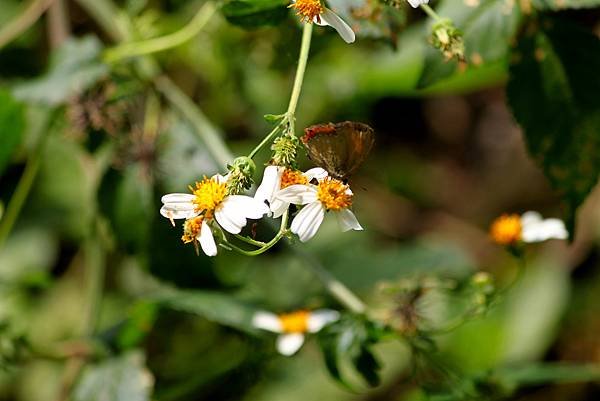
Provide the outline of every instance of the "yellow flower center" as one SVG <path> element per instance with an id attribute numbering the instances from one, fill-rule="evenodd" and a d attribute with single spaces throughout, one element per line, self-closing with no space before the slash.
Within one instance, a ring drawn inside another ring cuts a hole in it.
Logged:
<path id="1" fill-rule="evenodd" d="M 284 314 L 279 315 L 279 319 L 284 333 L 303 333 L 307 332 L 308 328 L 308 319 L 310 315 L 310 312 L 306 310 L 300 310 L 292 313 Z"/>
<path id="2" fill-rule="evenodd" d="M 181 238 L 182 241 L 187 244 L 187 243 L 194 242 L 199 236 L 203 219 L 203 216 L 199 216 L 186 220 L 184 224 L 184 232 Z"/>
<path id="3" fill-rule="evenodd" d="M 320 23 L 320 15 L 326 10 L 320 0 L 297 0 L 291 4 L 290 4 L 289 8 L 294 8 L 301 21 L 305 22 L 312 23 L 315 16 Z"/>
<path id="4" fill-rule="evenodd" d="M 509 215 L 505 214 L 496 219 L 492 224 L 490 230 L 490 234 L 493 241 L 501 245 L 511 245 L 516 243 L 521 240 L 522 228 L 521 219 L 519 215 L 513 214 Z"/>
<path id="5" fill-rule="evenodd" d="M 225 198 L 227 189 L 225 183 L 219 183 L 215 180 L 204 177 L 204 179 L 200 182 L 196 182 L 195 188 L 190 187 L 190 189 L 195 196 L 192 202 L 196 205 L 197 211 L 205 211 L 207 215 L 210 215 L 223 200 Z"/>
<path id="6" fill-rule="evenodd" d="M 285 169 L 281 177 L 280 188 L 283 189 L 289 186 L 297 184 L 307 184 L 308 180 L 302 173 L 302 172 L 297 170 Z"/>
<path id="7" fill-rule="evenodd" d="M 350 207 L 352 203 L 352 196 L 349 192 L 349 187 L 341 181 L 330 177 L 327 177 L 318 183 L 317 194 L 319 200 L 327 210 L 338 210 Z"/>

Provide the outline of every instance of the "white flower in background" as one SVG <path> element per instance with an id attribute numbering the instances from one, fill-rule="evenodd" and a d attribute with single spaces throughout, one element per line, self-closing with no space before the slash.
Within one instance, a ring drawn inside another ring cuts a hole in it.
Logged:
<path id="1" fill-rule="evenodd" d="M 255 195 L 255 199 L 269 202 L 270 209 L 273 214 L 273 218 L 279 218 L 289 207 L 290 203 L 276 198 L 280 191 L 292 185 L 301 184 L 305 185 L 314 179 L 322 179 L 328 176 L 328 172 L 319 167 L 310 169 L 303 173 L 300 171 L 291 169 L 281 166 L 267 166 L 264 171 L 263 179 L 256 191 Z"/>
<path id="2" fill-rule="evenodd" d="M 494 221 L 490 229 L 490 235 L 495 242 L 501 245 L 514 245 L 521 241 L 527 243 L 532 243 L 545 241 L 551 239 L 568 239 L 568 234 L 564 222 L 558 219 L 554 218 L 543 219 L 539 212 L 529 211 L 520 216 L 516 214 L 507 215 L 507 214 L 501 216 Z"/>
<path id="3" fill-rule="evenodd" d="M 276 346 L 278 352 L 286 356 L 290 356 L 296 353 L 303 344 L 307 333 L 315 333 L 319 331 L 327 325 L 338 320 L 340 316 L 338 311 L 326 309 L 322 309 L 312 311 L 302 310 L 286 314 L 277 315 L 273 313 L 263 311 L 255 313 L 253 317 L 252 323 L 254 327 L 276 333 L 281 333 L 277 339 Z"/>
<path id="4" fill-rule="evenodd" d="M 292 0 L 292 4 L 290 4 L 289 8 L 294 8 L 297 14 L 303 22 L 308 23 L 313 22 L 321 26 L 330 26 L 334 28 L 346 43 L 353 43 L 355 40 L 355 34 L 351 27 L 336 14 L 331 10 L 324 6 L 323 1 L 319 0 Z"/>
<path id="5" fill-rule="evenodd" d="M 278 200 L 298 205 L 305 205 L 294 218 L 290 228 L 293 233 L 298 235 L 302 242 L 306 242 L 315 235 L 322 222 L 327 211 L 331 211 L 336 217 L 342 231 L 357 230 L 364 230 L 353 213 L 349 209 L 352 203 L 353 194 L 348 185 L 339 180 L 326 176 L 315 185 L 309 183 L 304 185 L 298 184 L 292 185 L 278 192 L 276 196 Z"/>
<path id="6" fill-rule="evenodd" d="M 226 231 L 237 235 L 246 224 L 248 219 L 259 219 L 270 210 L 263 202 L 258 201 L 251 197 L 242 195 L 227 195 L 227 177 L 216 175 L 209 179 L 205 177 L 201 182 L 197 182 L 194 187 L 189 186 L 192 194 L 174 193 L 163 196 L 161 200 L 163 204 L 160 210 L 161 215 L 171 220 L 174 226 L 174 219 L 186 219 L 182 240 L 186 243 L 197 241 L 206 255 L 214 257 L 217 253 L 217 247 L 210 226 L 214 220 Z"/>
<path id="7" fill-rule="evenodd" d="M 408 2 L 413 8 L 417 8 L 421 5 L 424 4 L 428 4 L 429 2 L 429 0 L 408 0 Z"/>

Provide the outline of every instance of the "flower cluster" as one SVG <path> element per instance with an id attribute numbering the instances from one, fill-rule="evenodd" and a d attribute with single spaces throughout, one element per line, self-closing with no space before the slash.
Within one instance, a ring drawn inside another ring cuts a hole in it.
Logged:
<path id="1" fill-rule="evenodd" d="M 267 166 L 265 170 L 262 182 L 257 189 L 254 197 L 234 194 L 227 190 L 232 175 L 224 176 L 216 175 L 211 178 L 205 178 L 190 188 L 191 194 L 175 193 L 163 196 L 160 213 L 174 224 L 174 219 L 185 219 L 182 239 L 184 243 L 199 243 L 204 253 L 209 256 L 214 256 L 218 253 L 213 231 L 222 229 L 231 234 L 239 234 L 249 219 L 261 219 L 265 214 L 277 219 L 288 213 L 291 204 L 301 208 L 292 221 L 290 231 L 298 236 L 301 242 L 306 242 L 314 236 L 324 219 L 326 212 L 331 211 L 336 217 L 342 231 L 357 230 L 363 229 L 350 209 L 354 195 L 348 185 L 332 177 L 322 168 L 314 168 L 304 172 L 281 166 Z"/>

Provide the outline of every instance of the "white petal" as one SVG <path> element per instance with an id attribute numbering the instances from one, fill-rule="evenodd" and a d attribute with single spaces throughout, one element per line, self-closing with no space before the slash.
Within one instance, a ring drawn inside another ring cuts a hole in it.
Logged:
<path id="1" fill-rule="evenodd" d="M 269 207 L 264 202 L 248 196 L 242 195 L 230 195 L 223 200 L 223 206 L 229 209 L 235 209 L 237 214 L 246 217 L 244 218 L 258 219 L 262 218 L 265 214 L 269 213 Z"/>
<path id="2" fill-rule="evenodd" d="M 409 4 L 414 8 L 418 8 L 420 4 L 428 4 L 429 2 L 429 0 L 408 0 Z"/>
<path id="3" fill-rule="evenodd" d="M 320 331 L 322 328 L 328 324 L 339 320 L 340 316 L 339 312 L 334 310 L 324 309 L 320 309 L 311 312 L 308 319 L 308 332 L 313 333 Z"/>
<path id="4" fill-rule="evenodd" d="M 353 43 L 355 40 L 355 34 L 348 24 L 347 24 L 338 16 L 334 12 L 327 8 L 326 8 L 324 12 L 320 15 L 322 22 L 331 26 L 334 28 L 346 43 Z"/>
<path id="5" fill-rule="evenodd" d="M 535 211 L 526 211 L 521 217 L 521 224 L 524 226 L 533 223 L 541 222 L 542 218 L 541 214 Z"/>
<path id="6" fill-rule="evenodd" d="M 165 217 L 169 219 L 188 219 L 197 216 L 199 213 L 195 210 L 195 206 L 192 204 L 186 204 L 170 203 L 162 206 L 160 210 L 160 214 Z"/>
<path id="7" fill-rule="evenodd" d="M 289 207 L 291 205 L 287 202 L 282 201 L 276 198 L 271 202 L 270 208 L 273 213 L 273 218 L 277 219 L 278 218 L 282 216 Z"/>
<path id="8" fill-rule="evenodd" d="M 295 217 L 291 225 L 291 231 L 299 236 L 300 241 L 305 242 L 312 238 L 316 233 L 324 218 L 325 210 L 320 202 L 314 202 L 305 206 Z"/>
<path id="9" fill-rule="evenodd" d="M 309 182 L 313 179 L 321 180 L 327 177 L 328 176 L 328 172 L 322 168 L 318 167 L 316 167 L 306 171 L 306 172 L 302 174 L 306 177 Z"/>
<path id="10" fill-rule="evenodd" d="M 232 234 L 236 234 L 240 233 L 242 228 L 246 225 L 246 218 L 238 213 L 236 206 L 228 203 L 226 198 L 221 204 L 214 212 L 214 216 L 217 221 L 221 227 Z"/>
<path id="11" fill-rule="evenodd" d="M 209 226 L 206 221 L 202 221 L 200 234 L 198 240 L 204 253 L 208 256 L 217 256 L 217 247 L 211 230 Z"/>
<path id="12" fill-rule="evenodd" d="M 342 231 L 345 232 L 351 230 L 355 230 L 359 231 L 364 229 L 363 228 L 358 221 L 352 211 L 348 209 L 341 209 L 341 210 L 334 212 L 337 218 L 337 220 Z"/>
<path id="13" fill-rule="evenodd" d="M 274 195 L 277 199 L 293 204 L 301 205 L 314 202 L 317 200 L 317 188 L 313 185 L 308 185 L 294 184 L 279 191 Z"/>
<path id="14" fill-rule="evenodd" d="M 522 237 L 523 241 L 528 243 L 539 242 L 551 239 L 564 239 L 568 238 L 568 233 L 563 222 L 561 220 L 553 218 L 544 220 L 540 220 L 529 218 L 522 221 Z"/>
<path id="15" fill-rule="evenodd" d="M 300 348 L 304 342 L 304 335 L 300 333 L 281 334 L 277 339 L 276 347 L 279 353 L 286 356 L 290 356 L 296 353 Z"/>
<path id="16" fill-rule="evenodd" d="M 281 175 L 284 169 L 283 167 L 275 166 L 267 166 L 264 171 L 263 178 L 261 183 L 258 187 L 255 193 L 254 198 L 261 201 L 267 201 L 271 202 L 273 198 L 273 194 L 280 189 L 280 185 Z"/>
<path id="17" fill-rule="evenodd" d="M 273 332 L 280 333 L 283 331 L 282 325 L 280 320 L 278 316 L 272 313 L 264 311 L 260 311 L 255 313 L 252 319 L 252 325 L 257 328 Z"/>
<path id="18" fill-rule="evenodd" d="M 163 204 L 172 203 L 191 203 L 195 197 L 193 194 L 181 193 L 173 193 L 165 195 L 160 199 Z"/>

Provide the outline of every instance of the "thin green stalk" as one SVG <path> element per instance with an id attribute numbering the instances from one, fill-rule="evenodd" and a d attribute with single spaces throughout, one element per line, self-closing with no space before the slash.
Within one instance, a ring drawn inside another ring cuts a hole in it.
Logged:
<path id="1" fill-rule="evenodd" d="M 313 23 L 306 23 L 304 26 L 299 59 L 292 91 L 287 111 L 287 115 L 292 119 L 295 114 L 303 82 L 308 59 L 311 42 Z"/>
<path id="2" fill-rule="evenodd" d="M 208 151 L 219 165 L 223 166 L 230 162 L 234 157 L 221 137 L 220 133 L 216 129 L 198 108 L 189 97 L 184 94 L 170 79 L 165 76 L 155 78 L 156 88 L 170 101 L 193 126 L 198 134 L 204 142 Z"/>
<path id="3" fill-rule="evenodd" d="M 255 250 L 251 251 L 247 251 L 240 248 L 226 241 L 226 246 L 230 247 L 238 252 L 243 254 L 247 256 L 256 256 L 261 254 L 265 252 L 271 248 L 278 243 L 281 238 L 286 234 L 287 230 L 288 212 L 286 211 L 282 216 L 281 224 L 278 232 L 269 242 L 265 243 L 259 248 Z"/>
<path id="4" fill-rule="evenodd" d="M 328 292 L 350 311 L 360 314 L 364 314 L 367 310 L 367 307 L 352 291 L 325 269 L 321 263 L 312 255 L 293 246 L 292 250 L 303 259 L 316 276 L 321 280 Z"/>
<path id="5" fill-rule="evenodd" d="M 426 4 L 420 4 L 420 8 L 432 18 L 436 21 L 441 21 L 442 18 L 428 5 Z"/>
<path id="6" fill-rule="evenodd" d="M 49 112 L 43 116 L 44 121 L 39 126 L 40 132 L 36 132 L 36 137 L 38 138 L 38 142 L 27 162 L 23 173 L 0 221 L 0 249 L 8 237 L 18 217 L 31 190 L 39 169 L 46 141 L 48 135 L 44 132 L 48 127 L 49 120 L 52 113 Z"/>
<path id="7" fill-rule="evenodd" d="M 108 62 L 116 62 L 126 58 L 150 54 L 176 47 L 190 40 L 198 34 L 210 20 L 216 11 L 216 5 L 212 2 L 206 2 L 200 9 L 188 24 L 181 29 L 173 33 L 164 36 L 136 42 L 128 42 L 107 50 L 105 54 L 105 60 Z"/>
<path id="8" fill-rule="evenodd" d="M 114 3 L 109 0 L 75 0 L 102 28 L 105 32 L 113 41 L 118 42 L 129 39 L 130 35 L 128 30 L 122 22 L 123 20 L 119 18 L 120 11 Z"/>
<path id="9" fill-rule="evenodd" d="M 2 27 L 0 31 L 0 49 L 15 39 L 33 25 L 52 4 L 55 0 L 32 0 L 23 13 Z"/>
<path id="10" fill-rule="evenodd" d="M 88 237 L 84 244 L 85 263 L 86 285 L 86 300 L 82 333 L 84 337 L 91 337 L 95 332 L 99 318 L 105 274 L 105 257 L 102 242 L 97 236 L 97 230 L 94 230 L 93 234 Z"/>
<path id="11" fill-rule="evenodd" d="M 249 158 L 253 159 L 256 155 L 263 147 L 271 142 L 272 142 L 273 138 L 282 130 L 282 125 L 287 122 L 287 117 L 281 122 L 262 140 L 248 155 Z"/>

